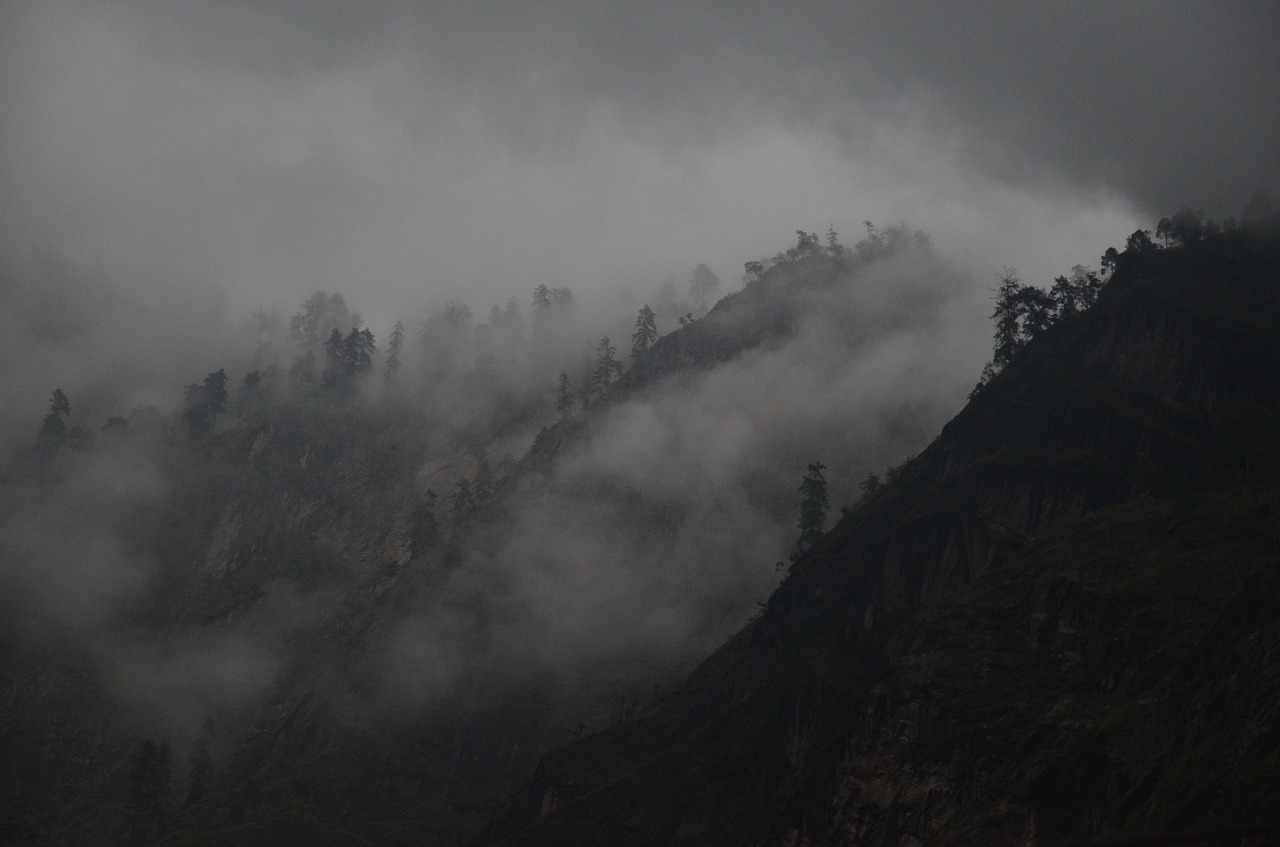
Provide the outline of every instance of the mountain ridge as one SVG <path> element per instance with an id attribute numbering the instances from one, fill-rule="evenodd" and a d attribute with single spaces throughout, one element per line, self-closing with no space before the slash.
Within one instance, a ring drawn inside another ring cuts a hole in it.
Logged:
<path id="1" fill-rule="evenodd" d="M 1260 468 L 1275 469 L 1280 306 L 1275 243 L 1235 237 L 1162 251 L 1118 271 L 1095 308 L 1052 326 L 986 387 L 888 487 L 856 508 L 796 565 L 757 620 L 699 668 L 682 690 L 647 716 L 548 756 L 482 844 L 677 844 L 1014 843 L 1186 826 L 1195 803 L 1168 804 L 1159 791 L 1193 794 L 1202 814 L 1231 807 L 1156 773 L 1159 756 L 1149 748 L 1120 766 L 1098 758 L 1057 723 L 1032 732 L 1026 691 L 1012 698 L 1018 668 L 1069 703 L 1078 676 L 1056 652 L 1105 668 L 1108 637 L 1118 640 L 1110 676 L 1141 671 L 1162 656 L 1141 610 L 1160 607 L 1165 561 L 1141 562 L 1152 583 L 1118 590 L 1103 576 L 1071 577 L 1081 564 L 1055 553 L 1069 538 L 1077 555 L 1110 550 L 1127 526 L 1155 548 L 1166 527 L 1187 526 L 1178 555 L 1214 562 L 1239 543 L 1253 562 L 1192 579 L 1217 614 L 1198 617 L 1201 656 L 1238 647 L 1232 636 L 1273 645 L 1280 634 L 1257 609 L 1275 609 L 1279 496 Z M 1157 687 L 1147 678 L 1147 690 L 1094 696 L 1098 720 L 1073 717 L 1100 748 L 1118 743 L 1104 724 Z M 996 676 L 987 690 L 950 679 L 929 645 L 990 641 L 994 651 L 949 649 L 973 674 Z M 1264 785 L 1275 786 L 1276 733 L 1269 729 L 1246 743 L 1243 757 Z M 986 794 L 962 789 L 967 769 L 981 776 L 984 767 L 948 760 L 936 737 L 947 738 L 1008 781 L 982 780 Z M 1022 703 L 998 720 L 951 716 L 930 685 L 998 714 L 1002 702 Z M 1219 457 L 1246 430 L 1264 433 L 1250 453 L 1256 467 L 1237 469 Z M 988 747 L 958 744 L 945 721 L 987 727 Z M 1045 800 L 1044 787 L 1081 792 L 1100 775 L 1112 783 L 1098 797 Z M 980 622 L 947 610 L 984 591 L 1022 600 L 966 609 Z M 1264 684 L 1233 712 L 1269 713 Z M 1235 779 L 1243 807 L 1262 811 L 1257 792 Z M 1237 661 L 1263 664 L 1274 691 L 1277 668 L 1247 649 Z M 1054 743 L 1081 773 L 1045 762 Z M 895 756 L 906 757 L 915 780 L 895 774 Z M 1026 729 L 1025 749 L 1009 748 L 1007 737 Z M 1216 510 L 1219 521 L 1194 521 L 1198 509 Z M 890 727 L 904 720 L 915 727 L 902 739 Z M 1195 666 L 1185 646 L 1174 669 Z M 1231 613 L 1248 605 L 1256 610 L 1247 620 Z M 1230 527 L 1254 527 L 1242 540 Z"/>

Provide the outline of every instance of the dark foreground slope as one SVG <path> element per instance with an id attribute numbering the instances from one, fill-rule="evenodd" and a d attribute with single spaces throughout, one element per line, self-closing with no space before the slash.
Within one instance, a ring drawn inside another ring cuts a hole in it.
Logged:
<path id="1" fill-rule="evenodd" d="M 756 620 L 648 712 L 547 756 L 484 841 L 490 844 L 1024 844 L 1243 825 L 1273 817 L 1280 784 L 1280 254 L 1276 243 L 1236 235 L 1126 260 L 1094 309 L 1056 324 L 981 392 L 887 488 L 859 503 L 793 571 Z"/>

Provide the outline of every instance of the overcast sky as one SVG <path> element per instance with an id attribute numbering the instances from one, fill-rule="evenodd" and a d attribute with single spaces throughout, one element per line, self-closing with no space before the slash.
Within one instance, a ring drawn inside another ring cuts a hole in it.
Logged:
<path id="1" fill-rule="evenodd" d="M 796 228 L 824 232 L 829 223 L 855 242 L 863 221 L 903 220 L 930 233 L 946 254 L 986 282 L 1005 264 L 1037 283 L 1097 256 L 1138 225 L 1187 202 L 1217 216 L 1235 213 L 1254 187 L 1277 193 L 1280 49 L 1274 3 L 810 3 L 388 2 L 179 0 L 80 2 L 8 0 L 0 8 L 0 244 L 10 268 L 50 256 L 166 315 L 179 308 L 238 316 L 262 302 L 289 314 L 314 289 L 339 290 L 370 319 L 383 323 L 428 299 L 465 298 L 478 307 L 543 283 L 589 292 L 627 284 L 638 292 L 666 271 L 683 281 L 700 261 L 736 285 L 743 262 L 787 247 Z"/>

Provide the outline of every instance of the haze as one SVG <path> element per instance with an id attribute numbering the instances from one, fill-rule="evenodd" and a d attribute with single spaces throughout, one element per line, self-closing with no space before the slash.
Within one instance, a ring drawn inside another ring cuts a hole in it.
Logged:
<path id="1" fill-rule="evenodd" d="M 543 284 L 571 286 L 578 295 L 643 288 L 671 273 L 680 281 L 701 261 L 733 284 L 744 262 L 785 246 L 796 228 L 857 236 L 865 219 L 917 225 L 984 287 L 1003 264 L 1043 282 L 1121 239 L 1141 222 L 1186 202 L 1219 216 L 1236 213 L 1249 191 L 1276 185 L 1277 16 L 1268 4 L 1215 4 L 1211 20 L 1195 4 L 1070 5 L 984 4 L 857 8 L 842 3 L 768 4 L 411 3 L 19 2 L 2 11 L 0 202 L 8 338 L 0 352 L 23 371 L 13 401 L 28 424 L 55 383 L 86 396 L 94 380 L 75 365 L 91 358 L 118 371 L 153 369 L 156 345 L 191 350 L 216 320 L 237 321 L 258 305 L 289 314 L 313 290 L 345 291 L 379 334 L 400 314 L 452 297 L 480 309 Z M 62 312 L 80 313 L 87 286 L 103 300 L 67 334 Z M 78 283 L 49 303 L 49 276 Z M 108 333 L 95 321 L 100 313 L 126 316 Z"/>

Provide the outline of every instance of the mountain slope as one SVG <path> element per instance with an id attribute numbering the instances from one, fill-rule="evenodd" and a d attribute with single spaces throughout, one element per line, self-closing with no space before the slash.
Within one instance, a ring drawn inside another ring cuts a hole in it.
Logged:
<path id="1" fill-rule="evenodd" d="M 1126 261 L 1094 308 L 1053 326 L 983 390 L 887 488 L 858 505 L 795 567 L 760 617 L 645 714 L 548 756 L 485 840 L 494 844 L 817 844 L 1014 843 L 1247 822 L 1268 813 L 1280 783 L 1280 732 L 1275 721 L 1280 680 L 1280 488 L 1276 484 L 1280 453 L 1280 259 L 1275 241 L 1236 234 Z"/>
<path id="2" fill-rule="evenodd" d="M 0 841 L 51 844 L 139 840 L 168 844 L 454 844 L 479 832 L 494 806 L 549 748 L 600 726 L 677 676 L 744 621 L 777 580 L 772 564 L 788 546 L 794 472 L 812 437 L 762 438 L 770 419 L 746 408 L 735 432 L 723 427 L 722 409 L 740 410 L 780 375 L 804 374 L 816 344 L 830 361 L 857 361 L 899 331 L 938 334 L 957 280 L 917 237 L 895 227 L 853 248 L 796 249 L 704 317 L 661 338 L 604 396 L 545 431 L 522 462 L 504 461 L 542 410 L 537 384 L 506 395 L 493 367 L 423 379 L 445 398 L 466 404 L 451 427 L 441 425 L 443 399 L 415 396 L 412 381 L 386 382 L 346 397 L 284 383 L 280 366 L 234 392 L 216 427 L 192 428 L 188 417 L 143 409 L 102 429 L 97 438 L 1 478 L 0 545 L 26 561 L 0 620 L 0 695 L 11 707 L 0 719 Z M 134 759 L 146 743 L 168 743 L 172 794 L 159 804 L 152 833 L 131 834 L 139 795 Z M 897 455 L 922 443 L 921 428 L 884 434 L 895 422 L 874 420 L 857 442 Z M 206 785 L 187 802 L 195 768 L 188 761 L 208 719 L 214 726 Z M 119 585 L 100 599 L 65 591 L 77 573 Z M 489 496 L 465 509 L 453 498 L 466 478 L 478 489 L 486 459 Z M 940 419 L 963 383 L 952 378 L 946 396 L 914 404 Z M 797 393 L 830 390 L 819 370 Z M 76 598 L 94 615 L 65 610 L 62 593 Z M 813 417 L 810 406 L 795 404 L 789 423 Z M 892 395 L 878 401 L 893 409 L 913 401 Z M 696 405 L 712 393 L 720 405 Z"/>

